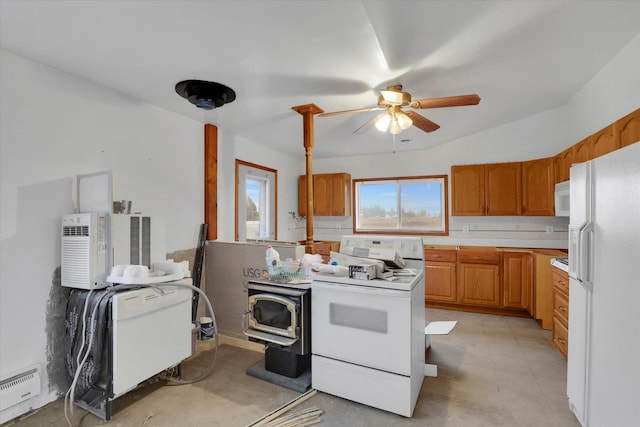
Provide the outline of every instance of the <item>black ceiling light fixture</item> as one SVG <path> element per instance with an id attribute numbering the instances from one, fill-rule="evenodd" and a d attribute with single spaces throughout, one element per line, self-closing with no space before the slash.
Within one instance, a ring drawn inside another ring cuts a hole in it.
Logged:
<path id="1" fill-rule="evenodd" d="M 236 95 L 234 90 L 224 85 L 219 83 L 200 80 L 185 80 L 176 84 L 175 89 L 179 95 L 198 107 L 207 110 L 211 110 L 222 106 L 235 100 Z"/>

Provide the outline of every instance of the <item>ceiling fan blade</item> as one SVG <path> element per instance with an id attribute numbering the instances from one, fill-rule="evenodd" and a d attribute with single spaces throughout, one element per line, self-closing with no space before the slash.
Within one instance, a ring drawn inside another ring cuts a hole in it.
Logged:
<path id="1" fill-rule="evenodd" d="M 457 96 L 416 100 L 410 103 L 410 107 L 418 109 L 435 108 L 450 107 L 472 105 L 477 105 L 480 101 L 480 97 L 475 94 Z"/>
<path id="2" fill-rule="evenodd" d="M 367 132 L 370 128 L 372 128 L 380 117 L 387 115 L 387 113 L 386 112 L 376 116 L 364 124 L 353 132 L 355 134 L 363 134 Z"/>
<path id="3" fill-rule="evenodd" d="M 318 114 L 318 117 L 328 117 L 338 115 L 354 113 L 376 111 L 383 110 L 386 108 L 376 107 L 372 107 L 368 108 L 364 108 L 349 110 L 340 111 L 324 113 Z"/>
<path id="4" fill-rule="evenodd" d="M 441 127 L 437 124 L 414 111 L 403 111 L 413 121 L 413 125 L 426 132 L 431 132 L 436 130 Z"/>

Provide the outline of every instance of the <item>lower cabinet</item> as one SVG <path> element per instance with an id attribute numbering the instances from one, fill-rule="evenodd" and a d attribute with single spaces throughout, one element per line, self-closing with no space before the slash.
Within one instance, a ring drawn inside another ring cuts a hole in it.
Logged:
<path id="1" fill-rule="evenodd" d="M 530 253 L 520 252 L 503 252 L 503 307 L 507 308 L 524 309 L 531 313 L 533 310 L 532 304 L 533 296 L 533 257 Z"/>
<path id="2" fill-rule="evenodd" d="M 500 298 L 499 265 L 460 263 L 459 279 L 460 297 L 459 302 L 463 304 L 479 306 L 483 306 L 500 307 Z"/>
<path id="3" fill-rule="evenodd" d="M 441 246 L 425 246 L 424 252 L 425 264 L 425 304 L 434 307 L 447 308 L 459 310 L 530 317 L 536 318 L 544 329 L 553 329 L 553 287 L 550 261 L 552 257 L 567 255 L 557 250 L 503 249 L 492 247 L 460 247 L 443 245 Z"/>
<path id="4" fill-rule="evenodd" d="M 425 304 L 429 301 L 456 303 L 457 299 L 456 260 L 456 250 L 437 250 L 425 249 Z"/>
<path id="5" fill-rule="evenodd" d="M 500 292 L 500 253 L 495 250 L 486 250 L 472 249 L 474 250 L 461 249 L 458 254 L 458 286 L 459 294 L 458 303 L 466 305 L 497 307 L 501 307 Z"/>
<path id="6" fill-rule="evenodd" d="M 567 358 L 568 352 L 568 336 L 569 300 L 569 281 L 567 273 L 553 266 L 552 273 L 554 288 L 554 303 L 553 318 L 552 341 L 565 358 Z"/>

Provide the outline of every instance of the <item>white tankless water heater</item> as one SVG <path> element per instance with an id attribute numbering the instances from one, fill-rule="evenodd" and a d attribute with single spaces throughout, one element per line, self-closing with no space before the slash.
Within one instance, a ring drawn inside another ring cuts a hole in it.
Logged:
<path id="1" fill-rule="evenodd" d="M 90 212 L 64 215 L 62 221 L 62 247 L 61 286 L 84 289 L 99 289 L 108 286 L 106 279 L 114 265 L 145 265 L 151 268 L 153 262 L 165 261 L 166 257 L 166 237 L 163 223 L 160 219 L 138 215 L 112 215 L 105 213 Z"/>

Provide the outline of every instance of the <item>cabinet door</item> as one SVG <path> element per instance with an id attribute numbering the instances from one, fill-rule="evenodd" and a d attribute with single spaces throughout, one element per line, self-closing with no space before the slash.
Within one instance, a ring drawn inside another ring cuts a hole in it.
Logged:
<path id="1" fill-rule="evenodd" d="M 482 306 L 500 307 L 499 282 L 499 265 L 485 264 L 478 264 L 458 263 L 458 279 L 459 303 L 464 304 Z"/>
<path id="2" fill-rule="evenodd" d="M 329 208 L 329 215 L 334 216 L 347 216 L 351 215 L 351 182 L 350 175 L 345 173 L 337 173 L 328 175 L 330 190 L 328 195 L 330 207 Z"/>
<path id="3" fill-rule="evenodd" d="M 555 156 L 554 159 L 554 163 L 555 183 L 563 182 L 570 179 L 570 168 L 573 163 L 574 156 L 574 152 L 573 145 Z"/>
<path id="4" fill-rule="evenodd" d="M 347 216 L 351 215 L 351 178 L 350 174 L 344 173 L 338 173 L 334 174 L 317 174 L 313 175 L 313 214 L 319 216 Z M 306 216 L 307 212 L 307 179 L 306 175 L 299 176 L 299 204 L 298 211 L 301 216 Z"/>
<path id="5" fill-rule="evenodd" d="M 316 175 L 313 175 L 313 191 L 314 215 L 321 216 L 331 216 L 331 176 L 327 174 L 320 174 Z"/>
<path id="6" fill-rule="evenodd" d="M 613 124 L 612 124 L 592 135 L 591 139 L 593 158 L 595 158 L 613 151 L 619 148 L 619 139 L 614 132 L 614 128 Z"/>
<path id="7" fill-rule="evenodd" d="M 540 216 L 554 216 L 554 194 L 555 186 L 553 160 L 552 158 L 545 158 L 522 163 L 523 215 Z"/>
<path id="8" fill-rule="evenodd" d="M 624 147 L 636 142 L 640 141 L 640 109 L 638 109 L 615 122 L 614 126 L 614 130 L 617 135 L 620 145 L 620 147 Z"/>
<path id="9" fill-rule="evenodd" d="M 299 201 L 298 212 L 300 216 L 307 216 L 307 176 L 302 174 L 299 178 Z"/>
<path id="10" fill-rule="evenodd" d="M 503 307 L 508 308 L 525 309 L 531 313 L 532 311 L 532 292 L 533 274 L 532 257 L 529 253 L 505 252 L 503 256 Z"/>
<path id="11" fill-rule="evenodd" d="M 469 165 L 465 166 L 451 166 L 452 190 L 452 216 L 479 216 L 484 215 L 485 209 L 485 196 L 484 165 Z"/>
<path id="12" fill-rule="evenodd" d="M 588 137 L 574 145 L 574 163 L 581 163 L 592 159 L 592 148 L 591 139 L 592 138 Z"/>
<path id="13" fill-rule="evenodd" d="M 456 289 L 457 285 L 456 280 L 456 262 L 425 262 L 425 302 L 432 301 L 448 302 L 455 303 L 457 299 Z"/>
<path id="14" fill-rule="evenodd" d="M 494 216 L 517 215 L 521 215 L 522 199 L 521 162 L 515 162 L 513 163 L 507 163 L 489 164 L 485 165 L 485 187 L 486 215 Z"/>

